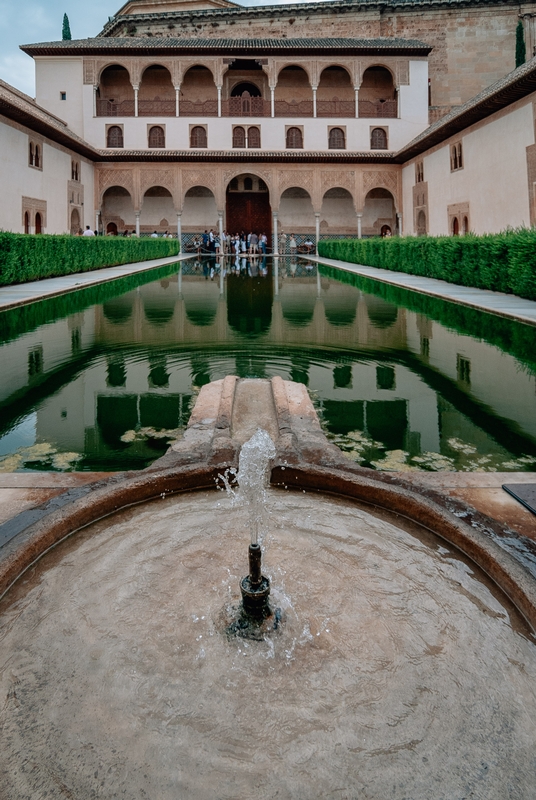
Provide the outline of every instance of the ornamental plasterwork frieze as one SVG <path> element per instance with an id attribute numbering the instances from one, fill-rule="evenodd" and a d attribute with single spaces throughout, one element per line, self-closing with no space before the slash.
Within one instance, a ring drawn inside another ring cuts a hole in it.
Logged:
<path id="1" fill-rule="evenodd" d="M 279 194 L 281 195 L 286 189 L 295 187 L 305 189 L 313 198 L 314 188 L 314 173 L 311 171 L 307 171 L 289 170 L 283 171 L 279 170 Z"/>
<path id="2" fill-rule="evenodd" d="M 258 165 L 250 165 L 240 164 L 238 166 L 223 170 L 222 176 L 223 180 L 223 190 L 226 191 L 229 182 L 234 178 L 245 173 L 250 173 L 262 179 L 271 190 L 273 183 L 272 177 L 272 172 L 258 167 Z"/>
<path id="3" fill-rule="evenodd" d="M 363 174 L 363 191 L 364 197 L 370 191 L 375 188 L 384 188 L 390 191 L 396 199 L 398 194 L 398 172 L 390 171 L 365 171 Z"/>
<path id="4" fill-rule="evenodd" d="M 400 61 L 400 60 L 396 62 L 396 86 L 409 85 L 410 81 L 409 76 L 409 60 Z"/>
<path id="5" fill-rule="evenodd" d="M 356 186 L 355 171 L 339 170 L 341 171 L 327 171 L 321 173 L 321 200 L 327 191 L 334 188 L 343 188 L 349 191 L 355 204 L 356 194 Z"/>
<path id="6" fill-rule="evenodd" d="M 155 168 L 153 169 L 146 169 L 140 170 L 140 197 L 142 201 L 147 191 L 152 188 L 159 186 L 168 190 L 172 197 L 177 208 L 181 204 L 177 203 L 176 180 L 176 170 L 167 168 L 160 169 Z"/>
<path id="7" fill-rule="evenodd" d="M 216 197 L 217 191 L 217 180 L 216 171 L 213 169 L 209 170 L 200 169 L 198 170 L 182 170 L 182 192 L 184 197 L 188 190 L 196 186 L 202 186 L 211 190 Z"/>
<path id="8" fill-rule="evenodd" d="M 131 169 L 99 169 L 95 171 L 98 176 L 99 194 L 100 204 L 103 196 L 106 190 L 114 186 L 118 186 L 128 191 L 132 198 L 135 207 L 138 207 L 134 184 L 134 177 Z"/>
<path id="9" fill-rule="evenodd" d="M 95 61 L 92 59 L 83 59 L 83 79 L 84 85 L 96 85 L 96 80 Z"/>
<path id="10" fill-rule="evenodd" d="M 25 212 L 28 212 L 32 224 L 34 224 L 36 214 L 39 213 L 41 216 L 41 221 L 43 229 L 47 227 L 47 201 L 23 196 L 22 199 L 22 223 L 24 227 L 24 220 Z"/>

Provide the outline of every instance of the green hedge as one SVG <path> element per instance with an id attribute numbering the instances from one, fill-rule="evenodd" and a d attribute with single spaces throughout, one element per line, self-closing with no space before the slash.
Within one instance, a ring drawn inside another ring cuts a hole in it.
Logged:
<path id="1" fill-rule="evenodd" d="M 173 256 L 179 254 L 179 242 L 173 239 L 142 239 L 118 237 L 80 237 L 64 235 L 29 235 L 0 232 L 0 285 L 9 285 L 69 274 L 90 271 L 106 267 Z"/>
<path id="2" fill-rule="evenodd" d="M 357 240 L 321 240 L 318 244 L 319 255 L 344 261 L 448 281 L 456 284 L 514 294 L 532 300 L 536 300 L 536 229 L 521 229 L 516 231 L 478 236 L 373 238 Z"/>

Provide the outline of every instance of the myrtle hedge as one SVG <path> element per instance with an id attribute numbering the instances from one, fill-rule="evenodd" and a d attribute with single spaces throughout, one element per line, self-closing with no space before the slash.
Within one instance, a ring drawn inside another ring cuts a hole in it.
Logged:
<path id="1" fill-rule="evenodd" d="M 180 245 L 176 239 L 145 239 L 114 237 L 80 237 L 65 235 L 41 235 L 37 236 L 0 232 L 0 285 L 9 285 L 75 273 L 85 272 L 107 267 L 178 255 Z"/>
<path id="2" fill-rule="evenodd" d="M 513 294 L 536 301 L 536 229 L 519 229 L 498 234 L 436 237 L 407 237 L 373 238 L 357 240 L 321 240 L 318 244 L 319 254 L 324 257 L 422 276 L 444 280 L 451 283 Z"/>

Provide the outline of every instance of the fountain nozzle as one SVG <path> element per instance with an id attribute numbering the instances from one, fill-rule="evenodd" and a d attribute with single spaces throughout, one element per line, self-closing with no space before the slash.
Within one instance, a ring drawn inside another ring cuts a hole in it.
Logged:
<path id="1" fill-rule="evenodd" d="M 250 616 L 257 618 L 264 619 L 272 614 L 268 601 L 270 590 L 270 583 L 269 579 L 262 575 L 261 562 L 262 553 L 260 544 L 250 544 L 248 553 L 249 557 L 249 564 L 250 574 L 241 580 L 240 585 L 244 612 Z"/>

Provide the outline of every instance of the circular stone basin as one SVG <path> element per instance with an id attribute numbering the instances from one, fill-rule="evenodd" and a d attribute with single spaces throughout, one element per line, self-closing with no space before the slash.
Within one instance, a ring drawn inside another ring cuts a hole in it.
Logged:
<path id="1" fill-rule="evenodd" d="M 313 494 L 268 491 L 269 529 L 262 571 L 272 579 L 272 599 L 286 617 L 281 629 L 262 642 L 226 638 L 220 620 L 239 597 L 239 580 L 247 571 L 248 532 L 245 511 L 214 492 L 178 496 L 130 509 L 96 523 L 52 550 L 20 580 L 0 604 L 0 688 L 2 692 L 0 770 L 1 800 L 47 797 L 223 800 L 229 798 L 351 798 L 433 800 L 471 797 L 498 800 L 533 797 L 535 773 L 536 647 L 518 614 L 477 569 L 433 535 L 381 513 L 374 515 L 349 502 Z"/>

